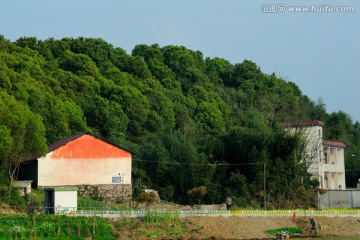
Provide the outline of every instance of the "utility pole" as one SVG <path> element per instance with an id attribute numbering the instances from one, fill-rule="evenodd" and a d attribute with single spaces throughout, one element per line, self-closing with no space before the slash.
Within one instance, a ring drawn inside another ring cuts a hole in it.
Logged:
<path id="1" fill-rule="evenodd" d="M 266 212 L 266 165 L 264 161 L 264 209 Z"/>

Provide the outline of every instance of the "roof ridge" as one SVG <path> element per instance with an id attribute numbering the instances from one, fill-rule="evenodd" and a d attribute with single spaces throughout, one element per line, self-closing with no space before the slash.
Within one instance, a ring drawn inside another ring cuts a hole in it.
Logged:
<path id="1" fill-rule="evenodd" d="M 90 134 L 91 135 L 90 133 L 86 132 L 81 132 L 83 133 L 79 133 L 75 135 L 70 136 L 66 138 L 60 140 L 53 143 L 48 146 L 48 152 L 50 152 L 60 147 L 65 145 L 70 142 L 86 134 Z"/>
<path id="2" fill-rule="evenodd" d="M 112 145 L 118 148 L 121 148 L 133 154 L 134 154 L 134 152 L 130 150 L 112 142 L 106 139 L 88 132 L 81 132 L 83 133 L 76 134 L 53 143 L 48 146 L 48 152 L 50 152 L 62 146 L 63 146 L 72 141 L 75 140 L 80 137 L 87 134 L 107 143 Z"/>
<path id="3" fill-rule="evenodd" d="M 345 148 L 346 146 L 347 145 L 341 142 L 333 141 L 323 141 L 323 145 L 333 147 Z"/>

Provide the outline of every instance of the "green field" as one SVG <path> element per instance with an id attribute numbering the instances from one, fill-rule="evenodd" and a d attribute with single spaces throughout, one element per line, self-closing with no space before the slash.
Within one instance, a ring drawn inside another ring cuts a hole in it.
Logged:
<path id="1" fill-rule="evenodd" d="M 91 236 L 97 239 L 102 239 L 109 240 L 116 239 L 115 235 L 111 227 L 105 219 L 97 217 L 71 217 L 60 215 L 41 215 L 0 215 L 0 239 L 28 239 L 32 238 L 41 239 L 83 239 Z"/>

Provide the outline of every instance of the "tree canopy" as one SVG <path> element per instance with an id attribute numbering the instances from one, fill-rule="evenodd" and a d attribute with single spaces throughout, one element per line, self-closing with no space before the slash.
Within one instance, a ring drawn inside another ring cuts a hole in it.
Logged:
<path id="1" fill-rule="evenodd" d="M 188 49 L 183 46 L 136 45 L 131 54 L 100 39 L 86 38 L 72 38 L 39 40 L 33 37 L 24 37 L 12 42 L 2 37 L 0 41 L 0 160 L 2 176 L 13 170 L 16 164 L 32 156 L 43 154 L 48 144 L 79 132 L 89 131 L 134 151 L 133 172 L 134 179 L 158 190 L 162 199 L 184 203 L 190 202 L 188 191 L 203 186 L 208 190 L 202 201 L 210 203 L 221 203 L 230 194 L 238 205 L 260 205 L 264 196 L 264 173 L 266 178 L 267 199 L 276 207 L 282 207 L 313 187 L 305 168 L 300 161 L 301 157 L 299 137 L 286 134 L 280 126 L 282 122 L 293 121 L 321 120 L 326 123 L 325 136 L 330 140 L 340 140 L 347 144 L 346 166 L 351 166 L 352 170 L 347 175 L 348 186 L 353 186 L 360 172 L 360 165 L 357 160 L 360 155 L 360 126 L 358 122 L 354 123 L 349 115 L 343 112 L 327 113 L 324 103 L 310 100 L 295 83 L 283 79 L 273 74 L 263 73 L 257 64 L 249 60 L 234 64 L 222 58 L 205 58 L 201 52 Z"/>

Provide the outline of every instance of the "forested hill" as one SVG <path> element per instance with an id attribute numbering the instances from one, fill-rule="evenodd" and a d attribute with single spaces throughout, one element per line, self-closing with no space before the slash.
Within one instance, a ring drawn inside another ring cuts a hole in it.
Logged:
<path id="1" fill-rule="evenodd" d="M 314 184 L 306 176 L 304 166 L 299 163 L 301 144 L 297 137 L 285 135 L 280 123 L 291 121 L 320 120 L 325 122 L 326 139 L 342 141 L 347 144 L 347 169 L 352 169 L 348 174 L 348 185 L 355 184 L 360 167 L 355 158 L 360 155 L 359 146 L 360 133 L 359 123 L 354 123 L 345 112 L 327 113 L 323 103 L 313 101 L 303 94 L 297 85 L 272 74 L 263 73 L 256 63 L 249 60 L 234 64 L 224 59 L 203 57 L 203 53 L 180 46 L 136 45 L 131 55 L 101 39 L 73 38 L 38 40 L 34 38 L 22 38 L 12 42 L 0 36 L 0 157 L 4 177 L 21 160 L 46 152 L 46 145 L 63 138 L 85 131 L 98 135 L 135 152 L 133 167 L 134 180 L 141 179 L 142 184 L 157 189 L 163 199 L 186 203 L 193 197 L 186 192 L 197 186 L 206 186 L 208 192 L 201 201 L 221 203 L 227 195 L 231 195 L 238 205 L 260 204 L 263 196 L 263 166 L 266 162 L 267 190 L 269 201 L 282 205 L 286 198 L 298 198 Z"/>

